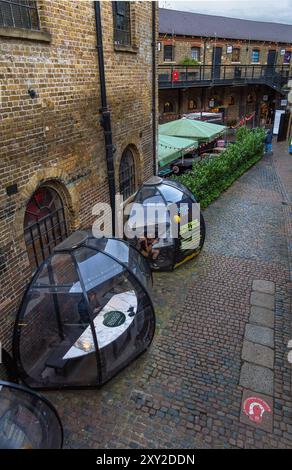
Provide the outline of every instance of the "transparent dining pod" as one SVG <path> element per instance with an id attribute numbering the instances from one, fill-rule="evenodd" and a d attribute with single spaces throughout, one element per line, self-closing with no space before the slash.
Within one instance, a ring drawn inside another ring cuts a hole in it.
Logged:
<path id="1" fill-rule="evenodd" d="M 61 422 L 57 412 L 51 403 L 45 398 L 28 388 L 9 382 L 0 380 L 0 449 L 57 449 L 62 448 L 63 438 L 63 430 Z"/>
<path id="2" fill-rule="evenodd" d="M 136 247 L 149 263 L 152 270 L 171 270 L 199 254 L 203 246 L 205 238 L 205 221 L 194 196 L 188 189 L 178 182 L 154 176 L 143 184 L 129 207 L 126 223 L 126 237 L 131 244 Z"/>
<path id="3" fill-rule="evenodd" d="M 155 328 L 155 316 L 148 290 L 151 279 L 151 272 L 145 260 L 135 248 L 123 240 L 104 238 L 95 238 L 91 233 L 80 231 L 74 233 L 56 247 L 53 254 L 42 264 L 35 274 L 26 291 L 16 320 L 13 343 L 15 360 L 23 382 L 33 388 L 54 388 L 96 386 L 103 384 L 145 350 L 151 343 Z"/>

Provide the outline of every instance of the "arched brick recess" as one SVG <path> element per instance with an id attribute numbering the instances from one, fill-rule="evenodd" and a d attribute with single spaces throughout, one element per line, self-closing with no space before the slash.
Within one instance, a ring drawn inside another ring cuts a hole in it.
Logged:
<path id="1" fill-rule="evenodd" d="M 116 173 L 116 191 L 119 192 L 119 174 L 121 159 L 124 151 L 128 148 L 132 151 L 135 163 L 135 172 L 136 190 L 140 186 L 143 181 L 143 172 L 144 166 L 143 161 L 143 157 L 141 149 L 139 151 L 139 144 L 133 142 L 133 138 L 131 142 L 126 142 L 124 146 L 121 146 L 118 156 L 115 163 Z"/>
<path id="2" fill-rule="evenodd" d="M 24 217 L 27 204 L 34 192 L 41 186 L 45 185 L 51 187 L 57 191 L 63 201 L 66 215 L 66 219 L 70 229 L 73 230 L 79 227 L 79 197 L 77 189 L 73 186 L 67 187 L 66 184 L 67 175 L 60 169 L 54 168 L 46 168 L 36 172 L 30 179 L 23 189 L 19 192 L 15 215 L 15 222 L 14 226 L 15 234 L 15 238 L 24 244 L 23 235 L 23 229 Z"/>

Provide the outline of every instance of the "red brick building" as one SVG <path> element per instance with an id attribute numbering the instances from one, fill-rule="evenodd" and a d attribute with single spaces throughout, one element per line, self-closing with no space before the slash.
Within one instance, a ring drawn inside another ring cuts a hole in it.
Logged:
<path id="1" fill-rule="evenodd" d="M 284 96 L 283 89 L 291 72 L 292 34 L 291 26 L 279 24 L 228 18 L 164 9 L 159 10 L 159 112 L 160 122 L 165 122 L 187 113 L 199 111 L 223 111 L 226 123 L 254 113 L 256 123 L 269 121 L 270 115 Z"/>

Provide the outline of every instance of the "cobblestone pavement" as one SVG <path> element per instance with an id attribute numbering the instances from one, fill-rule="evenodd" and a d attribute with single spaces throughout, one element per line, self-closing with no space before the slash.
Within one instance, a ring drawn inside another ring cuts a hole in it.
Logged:
<path id="1" fill-rule="evenodd" d="M 150 350 L 100 390 L 53 392 L 47 394 L 61 414 L 65 430 L 65 446 L 71 448 L 212 448 L 261 448 L 292 447 L 292 418 L 291 365 L 287 360 L 287 345 L 292 336 L 290 305 L 290 282 L 287 243 L 289 232 L 289 191 L 285 191 L 285 185 L 292 183 L 292 171 L 288 177 L 289 158 L 284 145 L 278 145 L 274 157 L 267 156 L 242 177 L 204 212 L 207 228 L 205 248 L 199 257 L 171 273 L 154 273 L 154 302 L 158 319 L 158 326 L 154 342 Z M 242 364 L 241 356 L 245 325 L 249 321 L 252 284 L 255 279 L 271 280 L 276 284 L 274 390 L 272 431 L 268 431 L 240 422 L 243 388 L 239 383 Z"/>

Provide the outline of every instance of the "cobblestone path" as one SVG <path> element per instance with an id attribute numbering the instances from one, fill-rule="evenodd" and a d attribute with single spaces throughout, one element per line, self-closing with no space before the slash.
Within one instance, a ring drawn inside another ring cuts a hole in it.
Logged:
<path id="1" fill-rule="evenodd" d="M 292 176 L 287 173 L 289 162 L 284 147 L 278 146 L 274 157 L 267 156 L 242 177 L 204 212 L 207 228 L 205 248 L 199 257 L 171 273 L 155 273 L 153 297 L 158 321 L 156 337 L 150 350 L 100 390 L 53 392 L 47 394 L 62 415 L 65 431 L 65 446 L 71 448 L 160 448 L 228 448 L 237 447 L 257 448 L 292 447 L 292 417 L 291 366 L 287 359 L 287 345 L 292 336 L 289 289 L 290 285 L 287 234 L 289 230 L 289 191 L 284 191 L 287 184 L 292 185 Z M 240 421 L 243 388 L 240 384 L 242 346 L 246 324 L 249 320 L 252 285 L 255 279 L 271 280 L 276 284 L 275 332 L 274 393 L 272 432 Z"/>

